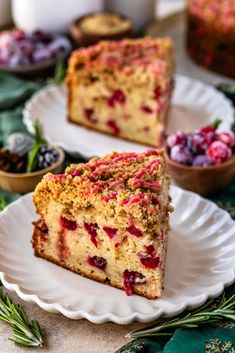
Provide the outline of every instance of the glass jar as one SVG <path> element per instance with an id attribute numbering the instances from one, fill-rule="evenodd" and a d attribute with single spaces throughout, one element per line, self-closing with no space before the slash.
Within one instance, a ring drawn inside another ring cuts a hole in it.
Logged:
<path id="1" fill-rule="evenodd" d="M 235 4 L 234 0 L 188 0 L 187 15 L 187 27 L 186 44 L 188 53 L 195 62 L 202 66 L 221 74 L 235 79 Z"/>
<path id="2" fill-rule="evenodd" d="M 141 30 L 148 25 L 154 20 L 155 16 L 156 0 L 106 0 L 105 4 L 105 8 L 109 11 L 113 11 L 127 16 L 132 19 L 134 25 L 134 29 L 136 32 Z"/>

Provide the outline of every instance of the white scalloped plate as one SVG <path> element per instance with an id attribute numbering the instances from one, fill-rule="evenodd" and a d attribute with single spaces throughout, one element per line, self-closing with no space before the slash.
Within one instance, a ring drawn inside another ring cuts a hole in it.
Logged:
<path id="1" fill-rule="evenodd" d="M 38 119 L 42 124 L 44 128 L 46 136 L 50 143 L 59 145 L 68 152 L 74 154 L 79 154 L 88 159 L 94 156 L 100 156 L 113 151 L 131 151 L 141 152 L 145 150 L 146 146 L 130 142 L 87 129 L 83 127 L 69 123 L 66 118 L 66 90 L 64 85 L 49 85 L 34 95 L 26 104 L 24 111 L 24 121 L 29 131 L 33 132 L 33 122 Z M 192 131 L 212 121 L 216 118 L 222 119 L 221 130 L 229 130 L 233 122 L 234 112 L 230 101 L 221 93 L 211 86 L 196 80 L 180 75 L 176 75 L 176 83 L 173 98 L 173 103 L 169 118 L 169 122 L 168 131 L 174 131 L 178 129 L 185 131 Z"/>
<path id="2" fill-rule="evenodd" d="M 171 217 L 171 230 L 169 236 L 169 244 L 167 258 L 165 288 L 162 298 L 155 300 L 151 300 L 135 295 L 127 297 L 123 291 L 96 282 L 82 277 L 42 259 L 34 257 L 30 241 L 32 232 L 31 222 L 37 218 L 35 214 L 30 193 L 10 205 L 0 215 L 0 278 L 6 288 L 16 292 L 23 300 L 36 303 L 45 310 L 51 312 L 59 312 L 71 319 L 85 318 L 94 323 L 102 323 L 108 321 L 112 321 L 119 324 L 126 324 L 136 320 L 148 323 L 162 315 L 170 316 L 179 313 L 189 306 L 194 307 L 204 303 L 208 297 L 214 297 L 220 294 L 224 287 L 232 283 L 235 279 L 235 223 L 225 211 L 220 209 L 213 203 L 204 199 L 193 193 L 185 191 L 173 185 L 171 191 L 175 211 Z"/>

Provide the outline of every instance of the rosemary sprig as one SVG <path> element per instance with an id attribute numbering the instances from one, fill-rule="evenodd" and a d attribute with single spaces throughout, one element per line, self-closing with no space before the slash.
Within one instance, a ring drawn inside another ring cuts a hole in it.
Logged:
<path id="1" fill-rule="evenodd" d="M 163 321 L 158 320 L 154 323 L 146 327 L 127 334 L 126 337 L 130 338 L 145 337 L 153 337 L 164 336 L 168 335 L 171 336 L 175 332 L 171 331 L 178 328 L 185 328 L 189 329 L 198 327 L 198 326 L 220 321 L 224 319 L 234 321 L 235 323 L 235 294 L 228 299 L 227 300 L 225 296 L 224 292 L 219 299 L 212 299 L 208 301 L 204 304 L 198 308 L 191 311 L 186 314 L 179 317 L 170 319 Z"/>
<path id="2" fill-rule="evenodd" d="M 45 140 L 43 136 L 43 132 L 41 124 L 36 120 L 34 124 L 34 129 L 35 141 L 29 154 L 28 158 L 27 169 L 26 167 L 27 172 L 33 172 L 37 164 L 38 154 L 39 151 L 41 146 L 45 143 Z"/>
<path id="3" fill-rule="evenodd" d="M 0 196 L 0 211 L 1 211 L 5 208 L 7 203 L 6 202 L 5 198 Z"/>
<path id="4" fill-rule="evenodd" d="M 41 329 L 38 321 L 32 320 L 30 324 L 24 310 L 19 304 L 13 304 L 8 294 L 3 292 L 2 288 L 0 288 L 0 320 L 4 321 L 11 325 L 12 329 L 13 337 L 9 339 L 12 340 L 17 346 L 26 347 L 42 347 L 43 343 L 43 337 Z"/>

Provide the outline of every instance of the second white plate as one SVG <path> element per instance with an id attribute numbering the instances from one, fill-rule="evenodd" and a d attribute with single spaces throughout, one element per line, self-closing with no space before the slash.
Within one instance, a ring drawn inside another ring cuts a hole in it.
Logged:
<path id="1" fill-rule="evenodd" d="M 135 295 L 129 297 L 125 295 L 124 291 L 104 285 L 80 276 L 44 260 L 34 256 L 31 244 L 32 226 L 32 221 L 37 219 L 31 199 L 31 194 L 26 195 L 8 207 L 0 215 L 0 279 L 7 288 L 14 291 L 24 300 L 36 303 L 46 311 L 59 312 L 72 319 L 85 318 L 94 323 L 100 323 L 111 321 L 121 324 L 126 324 L 136 320 L 144 322 L 149 322 L 164 314 L 169 316 L 174 315 L 182 311 L 188 306 L 197 306 L 205 302 L 208 297 L 213 297 L 221 293 L 225 285 L 231 284 L 235 278 L 235 223 L 225 211 L 220 209 L 213 203 L 204 199 L 193 193 L 185 191 L 172 185 L 171 193 L 175 210 L 171 217 L 171 228 L 168 247 L 166 269 L 165 288 L 161 299 L 151 300 Z"/>
<path id="2" fill-rule="evenodd" d="M 128 152 L 132 151 L 141 152 L 146 150 L 146 146 L 130 142 L 87 129 L 81 126 L 75 125 L 68 122 L 66 116 L 66 106 L 67 98 L 66 89 L 64 85 L 57 86 L 53 85 L 49 85 L 34 95 L 26 105 L 24 111 L 24 121 L 29 131 L 33 131 L 32 127 L 35 120 L 39 120 L 43 125 L 47 139 L 51 143 L 59 145 L 68 152 L 74 154 L 78 154 L 88 159 L 95 156 L 100 156 L 113 151 L 124 151 Z M 180 75 L 176 75 L 176 83 L 173 98 L 172 108 L 170 113 L 168 131 L 174 131 L 178 129 L 185 131 L 192 131 L 202 126 L 211 122 L 216 118 L 222 119 L 221 130 L 229 130 L 233 121 L 234 111 L 230 102 L 224 95 L 205 83 Z"/>

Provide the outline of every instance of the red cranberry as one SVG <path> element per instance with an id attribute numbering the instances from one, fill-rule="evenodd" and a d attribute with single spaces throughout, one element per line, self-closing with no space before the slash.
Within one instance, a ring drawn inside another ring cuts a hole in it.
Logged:
<path id="1" fill-rule="evenodd" d="M 154 269 L 158 267 L 159 263 L 159 257 L 155 255 L 155 249 L 153 245 L 148 245 L 150 246 L 146 246 L 145 249 L 146 251 L 138 254 L 141 262 L 146 268 Z"/>
<path id="2" fill-rule="evenodd" d="M 176 131 L 168 136 L 167 140 L 167 144 L 170 148 L 176 145 L 185 145 L 187 140 L 187 138 L 186 134 L 180 131 Z"/>
<path id="3" fill-rule="evenodd" d="M 76 221 L 73 221 L 68 219 L 63 216 L 61 216 L 60 219 L 61 226 L 66 229 L 69 230 L 73 231 L 77 229 L 77 225 Z"/>
<path id="4" fill-rule="evenodd" d="M 146 106 L 142 106 L 141 109 L 144 113 L 148 114 L 152 114 L 153 112 L 152 108 L 149 108 L 151 107 L 144 105 Z"/>
<path id="5" fill-rule="evenodd" d="M 232 152 L 230 148 L 227 145 L 220 141 L 214 141 L 209 147 L 207 151 L 208 156 L 217 164 L 219 164 L 224 162 L 228 160 L 232 156 Z"/>
<path id="6" fill-rule="evenodd" d="M 111 107 L 114 107 L 115 105 L 115 103 L 124 104 L 125 104 L 126 100 L 126 97 L 122 90 L 118 89 L 114 91 L 112 95 L 109 99 L 108 101 L 108 105 Z"/>
<path id="7" fill-rule="evenodd" d="M 124 288 L 127 295 L 129 296 L 133 294 L 133 285 L 137 285 L 144 284 L 146 283 L 146 279 L 144 275 L 138 272 L 134 271 L 125 270 L 123 274 L 124 284 Z"/>
<path id="8" fill-rule="evenodd" d="M 145 253 L 140 253 L 139 255 L 141 263 L 143 264 L 145 268 L 147 268 L 154 269 L 158 267 L 159 263 L 159 257 L 155 257 L 151 254 Z"/>
<path id="9" fill-rule="evenodd" d="M 95 122 L 96 124 L 97 120 L 94 116 L 94 110 L 92 109 L 85 109 L 84 112 L 86 117 L 89 122 L 94 124 Z"/>
<path id="10" fill-rule="evenodd" d="M 108 128 L 109 127 L 110 127 L 112 131 L 113 134 L 115 135 L 119 135 L 121 130 L 120 129 L 117 125 L 115 121 L 111 119 L 107 121 Z"/>
<path id="11" fill-rule="evenodd" d="M 192 165 L 193 160 L 193 156 L 187 146 L 179 145 L 174 145 L 170 151 L 170 155 L 171 159 L 177 163 L 183 164 L 186 165 Z"/>
<path id="12" fill-rule="evenodd" d="M 90 223 L 84 222 L 84 226 L 86 231 L 87 231 L 90 236 L 90 238 L 92 242 L 96 247 L 98 246 L 97 239 L 98 234 L 97 233 L 98 227 L 97 223 Z"/>
<path id="13" fill-rule="evenodd" d="M 142 234 L 141 230 L 137 228 L 133 225 L 130 226 L 125 229 L 131 234 L 137 237 L 141 237 L 142 235 Z"/>
<path id="14" fill-rule="evenodd" d="M 105 226 L 104 228 L 103 226 L 103 230 L 106 232 L 110 239 L 112 239 L 116 236 L 117 232 L 117 229 L 115 228 L 113 228 Z"/>
<path id="15" fill-rule="evenodd" d="M 222 142 L 228 146 L 231 147 L 233 147 L 235 143 L 235 136 L 232 132 L 228 131 L 228 132 L 219 133 L 217 136 L 217 140 L 221 141 Z"/>
<path id="16" fill-rule="evenodd" d="M 95 256 L 91 257 L 89 256 L 87 259 L 88 264 L 90 264 L 90 265 L 95 267 L 103 271 L 105 271 L 105 269 L 107 265 L 107 260 L 102 257 Z"/>
<path id="17" fill-rule="evenodd" d="M 187 144 L 190 151 L 195 154 L 203 154 L 206 150 L 208 146 L 208 144 L 205 137 L 207 136 L 203 134 L 194 133 L 189 135 L 188 134 Z"/>

